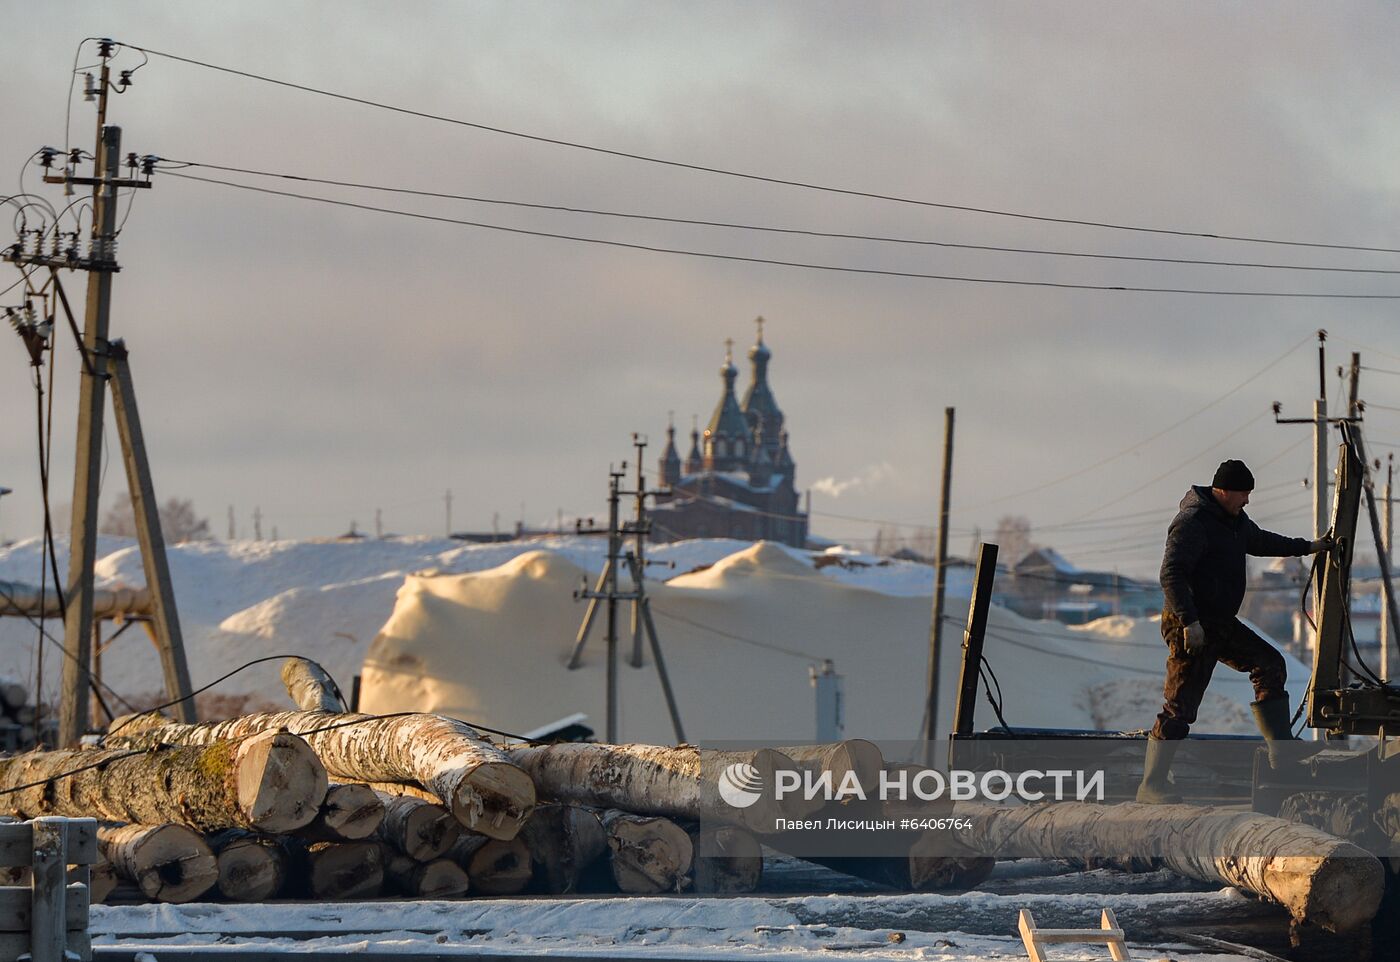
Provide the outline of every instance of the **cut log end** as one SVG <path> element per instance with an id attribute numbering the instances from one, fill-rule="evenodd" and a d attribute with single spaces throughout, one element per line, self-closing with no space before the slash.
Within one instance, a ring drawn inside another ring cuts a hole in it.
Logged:
<path id="1" fill-rule="evenodd" d="M 218 851 L 218 890 L 225 897 L 233 901 L 258 902 L 272 898 L 280 892 L 286 879 L 287 865 L 286 853 L 275 840 L 253 836 L 233 840 Z"/>
<path id="2" fill-rule="evenodd" d="M 371 837 L 382 823 L 384 816 L 384 804 L 374 790 L 367 785 L 350 783 L 337 783 L 329 786 L 326 796 L 316 820 L 309 826 L 309 830 L 321 830 L 326 834 L 326 839 L 359 840 Z"/>
<path id="3" fill-rule="evenodd" d="M 527 773 L 509 762 L 493 762 L 481 763 L 460 783 L 450 805 L 452 814 L 462 826 L 494 839 L 509 840 L 516 836 L 534 808 L 536 795 L 534 782 Z"/>
<path id="4" fill-rule="evenodd" d="M 379 799 L 384 806 L 384 818 L 376 833 L 378 837 L 399 852 L 417 861 L 424 862 L 439 858 L 452 849 L 462 833 L 462 828 L 447 809 L 440 805 L 409 795 L 398 796 L 380 795 Z"/>
<path id="5" fill-rule="evenodd" d="M 464 865 L 474 895 L 512 895 L 521 892 L 529 885 L 533 874 L 533 869 L 530 852 L 522 839 L 517 838 L 509 840 L 491 839 L 479 846 Z"/>
<path id="6" fill-rule="evenodd" d="M 1305 919 L 1330 931 L 1345 933 L 1361 928 L 1374 918 L 1379 908 L 1385 885 L 1385 870 L 1381 863 L 1359 848 L 1343 842 L 1343 846 L 1324 859 L 1313 857 L 1283 857 L 1270 860 L 1272 869 L 1282 877 L 1296 876 L 1301 883 L 1296 892 L 1279 890 L 1283 886 L 1276 886 L 1274 892 L 1297 919 Z M 1345 850 L 1355 848 L 1354 854 Z"/>
<path id="7" fill-rule="evenodd" d="M 326 794 L 328 782 L 325 769 L 310 746 L 299 737 L 283 732 L 263 732 L 238 743 L 235 776 L 239 803 L 249 822 L 249 827 L 268 833 L 285 833 L 306 826 L 316 818 Z"/>
<path id="8" fill-rule="evenodd" d="M 467 893 L 470 887 L 469 878 L 464 869 L 449 859 L 436 859 L 422 864 L 402 855 L 391 855 L 386 859 L 385 874 L 386 887 L 393 891 L 410 897 L 439 899 L 459 897 Z"/>
<path id="9" fill-rule="evenodd" d="M 602 821 L 607 834 L 613 878 L 620 891 L 631 894 L 653 894 L 682 890 L 687 883 L 693 859 L 693 845 L 687 833 L 667 818 L 639 816 L 613 810 L 604 814 Z"/>
<path id="10" fill-rule="evenodd" d="M 380 893 L 384 880 L 384 860 L 382 847 L 377 842 L 320 842 L 306 848 L 304 877 L 300 880 L 308 895 L 323 900 L 336 900 L 374 897 Z"/>
<path id="11" fill-rule="evenodd" d="M 703 831 L 696 829 L 690 833 L 694 849 L 693 862 L 694 889 L 697 893 L 714 894 L 739 894 L 753 892 L 761 880 L 763 862 L 761 846 L 753 834 L 733 826 L 707 827 Z"/>
<path id="12" fill-rule="evenodd" d="M 219 876 L 215 856 L 200 835 L 183 826 L 167 824 L 156 826 L 125 825 L 99 828 L 99 842 L 105 856 L 111 861 L 119 877 L 136 885 L 146 897 L 162 902 L 177 903 L 190 901 L 202 895 L 215 885 Z"/>

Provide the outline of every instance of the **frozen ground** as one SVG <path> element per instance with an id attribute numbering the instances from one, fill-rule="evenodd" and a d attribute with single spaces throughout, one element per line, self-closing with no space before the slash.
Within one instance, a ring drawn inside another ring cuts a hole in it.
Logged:
<path id="1" fill-rule="evenodd" d="M 959 895 L 873 895 L 829 894 L 783 897 L 529 898 L 426 902 L 374 902 L 327 905 L 304 904 L 94 906 L 91 914 L 95 945 L 149 951 L 159 959 L 162 948 L 205 949 L 220 953 L 279 948 L 299 953 L 338 952 L 411 954 L 490 951 L 625 958 L 708 958 L 769 957 L 797 960 L 853 956 L 865 959 L 932 959 L 956 962 L 1026 958 L 1014 925 L 1018 908 L 1031 908 L 1042 926 L 1090 927 L 1104 907 L 1112 907 L 1128 935 L 1132 958 L 1221 962 L 1248 957 L 1163 938 L 1163 927 L 1259 913 L 1260 907 L 1232 889 L 1160 892 L 1167 877 L 1067 872 L 1059 863 L 1028 861 L 1000 865 L 987 890 Z M 1103 947 L 1058 946 L 1052 956 L 1058 960 L 1103 959 Z M 842 887 L 838 877 L 826 872 L 826 880 Z M 1084 886 L 1103 890 L 1086 895 Z"/>

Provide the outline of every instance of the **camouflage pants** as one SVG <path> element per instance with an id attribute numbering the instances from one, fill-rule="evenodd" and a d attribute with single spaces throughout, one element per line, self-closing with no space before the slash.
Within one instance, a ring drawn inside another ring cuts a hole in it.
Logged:
<path id="1" fill-rule="evenodd" d="M 1183 623 L 1174 613 L 1163 611 L 1161 632 L 1169 648 L 1163 707 L 1151 732 L 1152 737 L 1169 740 L 1185 738 L 1196 719 L 1198 710 L 1218 661 L 1236 671 L 1247 672 L 1253 685 L 1256 702 L 1285 696 L 1286 667 L 1282 654 L 1235 618 L 1202 620 L 1206 641 L 1205 650 L 1195 655 L 1188 654 L 1184 648 Z"/>

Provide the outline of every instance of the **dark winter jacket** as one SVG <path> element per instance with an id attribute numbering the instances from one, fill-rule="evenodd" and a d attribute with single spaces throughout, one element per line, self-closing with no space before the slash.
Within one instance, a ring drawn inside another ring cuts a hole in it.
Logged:
<path id="1" fill-rule="evenodd" d="M 1180 503 L 1180 509 L 1169 527 L 1160 575 L 1166 608 L 1188 625 L 1203 618 L 1233 618 L 1241 607 L 1246 587 L 1246 556 L 1297 556 L 1309 553 L 1311 545 L 1308 539 L 1286 537 L 1262 529 L 1243 512 L 1233 518 L 1216 501 L 1209 486 L 1193 486 Z"/>

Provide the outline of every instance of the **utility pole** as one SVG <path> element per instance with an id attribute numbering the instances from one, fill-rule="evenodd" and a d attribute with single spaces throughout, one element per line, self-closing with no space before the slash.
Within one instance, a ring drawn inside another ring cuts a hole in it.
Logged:
<path id="1" fill-rule="evenodd" d="M 1382 551 L 1388 567 L 1393 566 L 1392 486 L 1393 476 L 1394 456 L 1392 452 L 1387 458 L 1387 478 L 1384 490 L 1382 519 L 1383 541 Z M 1389 592 L 1381 591 L 1380 637 L 1380 676 L 1383 682 L 1389 683 L 1391 677 L 1390 666 L 1390 647 L 1395 642 L 1390 629 Z"/>
<path id="2" fill-rule="evenodd" d="M 1321 538 L 1327 531 L 1329 519 L 1329 502 L 1330 477 L 1327 441 L 1329 419 L 1327 413 L 1325 344 L 1327 332 L 1321 328 L 1317 333 L 1318 341 L 1318 397 L 1314 402 L 1312 418 L 1280 418 L 1281 402 L 1272 403 L 1275 422 L 1281 424 L 1307 423 L 1312 425 L 1314 434 L 1313 471 L 1313 539 Z M 1354 355 L 1348 417 L 1339 420 L 1357 420 L 1359 405 L 1356 400 L 1359 355 Z M 1313 612 L 1318 613 L 1321 605 L 1321 584 L 1315 587 L 1313 595 Z M 1312 646 L 1316 647 L 1316 632 Z"/>
<path id="3" fill-rule="evenodd" d="M 1360 367 L 1360 352 L 1353 352 L 1351 356 L 1351 362 L 1348 376 L 1349 382 L 1348 417 L 1356 420 L 1360 415 L 1360 408 L 1358 400 L 1359 375 Z"/>
<path id="4" fill-rule="evenodd" d="M 608 566 L 606 624 L 606 741 L 610 744 L 617 744 L 617 702 L 618 698 L 617 633 L 618 572 L 621 552 L 621 536 L 619 530 L 619 513 L 620 483 L 623 473 L 610 470 L 609 495 L 609 533 L 607 561 Z M 627 467 L 624 461 L 622 468 L 624 472 Z"/>
<path id="5" fill-rule="evenodd" d="M 634 638 L 633 667 L 641 667 L 640 633 L 646 634 L 677 744 L 685 743 L 686 738 L 644 584 L 644 559 L 642 542 L 651 529 L 646 517 L 643 457 L 646 441 L 634 433 L 633 441 L 638 457 L 638 489 L 630 492 L 622 490 L 620 483 L 627 469 L 626 461 L 618 471 L 610 468 L 608 542 L 607 559 L 594 588 L 589 590 L 586 580 L 574 599 L 588 599 L 589 603 L 566 666 L 570 671 L 581 667 L 584 648 L 600 602 L 606 602 L 608 623 L 606 641 L 607 675 L 607 741 L 616 743 L 617 702 L 617 602 L 631 602 Z M 630 523 L 620 523 L 620 500 L 625 495 L 638 496 L 637 519 Z M 620 591 L 618 585 L 619 568 L 625 562 L 632 580 L 631 591 Z M 629 533 L 637 537 L 636 550 L 622 551 L 623 538 Z M 581 521 L 575 525 L 579 534 L 600 533 L 590 522 L 587 529 Z"/>
<path id="6" fill-rule="evenodd" d="M 1328 518 L 1327 503 L 1330 478 L 1328 468 L 1327 446 L 1328 420 L 1326 408 L 1326 395 L 1325 330 L 1318 330 L 1319 379 L 1319 395 L 1314 404 L 1314 479 L 1314 539 L 1321 538 L 1326 531 Z M 1319 584 L 1315 598 L 1315 612 L 1319 610 L 1321 588 Z"/>
<path id="7" fill-rule="evenodd" d="M 94 654 L 94 573 L 103 446 L 105 395 L 110 381 L 114 396 L 114 410 L 153 610 L 152 633 L 161 654 L 168 693 L 179 699 L 174 706 L 183 721 L 195 721 L 178 621 L 164 553 L 164 545 L 124 345 L 109 339 L 113 275 L 120 269 L 116 259 L 118 191 L 148 188 L 157 158 L 127 155 L 131 176 L 121 178 L 121 129 L 106 123 L 110 91 L 124 92 L 129 86 L 131 71 L 123 71 L 115 84 L 111 78 L 111 62 L 119 46 L 113 41 L 99 38 L 100 79 L 88 75 L 88 96 L 98 102 L 93 177 L 77 176 L 82 151 L 70 151 L 61 175 L 45 173 L 44 183 L 92 187 L 92 223 L 88 258 L 79 257 L 76 230 L 70 248 L 60 252 L 60 225 L 55 222 L 52 250 L 45 252 L 41 229 L 33 253 L 25 252 L 23 239 L 1 256 L 14 264 L 48 267 L 55 292 L 80 343 L 81 365 L 70 537 L 70 560 L 64 617 L 64 647 L 70 658 L 64 664 L 62 701 L 59 714 L 59 740 L 65 746 L 75 745 L 90 724 L 87 690 L 98 683 L 92 669 Z M 60 269 L 84 270 L 88 275 L 86 303 L 81 333 L 58 275 Z M 46 172 L 61 151 L 45 147 L 37 153 Z"/>
<path id="8" fill-rule="evenodd" d="M 254 538 L 257 542 L 262 540 L 262 530 L 261 523 L 263 517 L 259 506 L 256 505 L 252 516 L 254 528 Z"/>
<path id="9" fill-rule="evenodd" d="M 634 542 L 635 570 L 639 575 L 645 571 L 645 544 L 647 533 L 645 499 L 647 495 L 644 468 L 644 453 L 648 440 L 636 432 L 631 436 L 635 453 L 635 487 L 632 493 L 634 497 Z M 639 597 L 632 602 L 630 613 L 630 626 L 632 637 L 632 650 L 629 663 L 634 669 L 643 667 L 641 601 Z"/>
<path id="10" fill-rule="evenodd" d="M 446 528 L 445 536 L 450 539 L 452 535 L 452 502 L 453 498 L 451 489 L 448 489 L 445 494 Z"/>
<path id="11" fill-rule="evenodd" d="M 380 508 L 375 508 L 375 535 L 376 539 L 382 539 L 383 535 L 382 518 L 382 512 Z"/>
<path id="12" fill-rule="evenodd" d="M 227 537 L 230 542 L 236 540 L 235 509 L 233 505 L 229 505 L 227 511 Z"/>
<path id="13" fill-rule="evenodd" d="M 933 748 L 937 733 L 939 673 L 946 580 L 948 525 L 950 504 L 955 409 L 949 406 L 945 411 L 945 430 L 938 538 L 931 628 L 930 632 L 924 738 L 924 764 L 933 764 Z"/>

